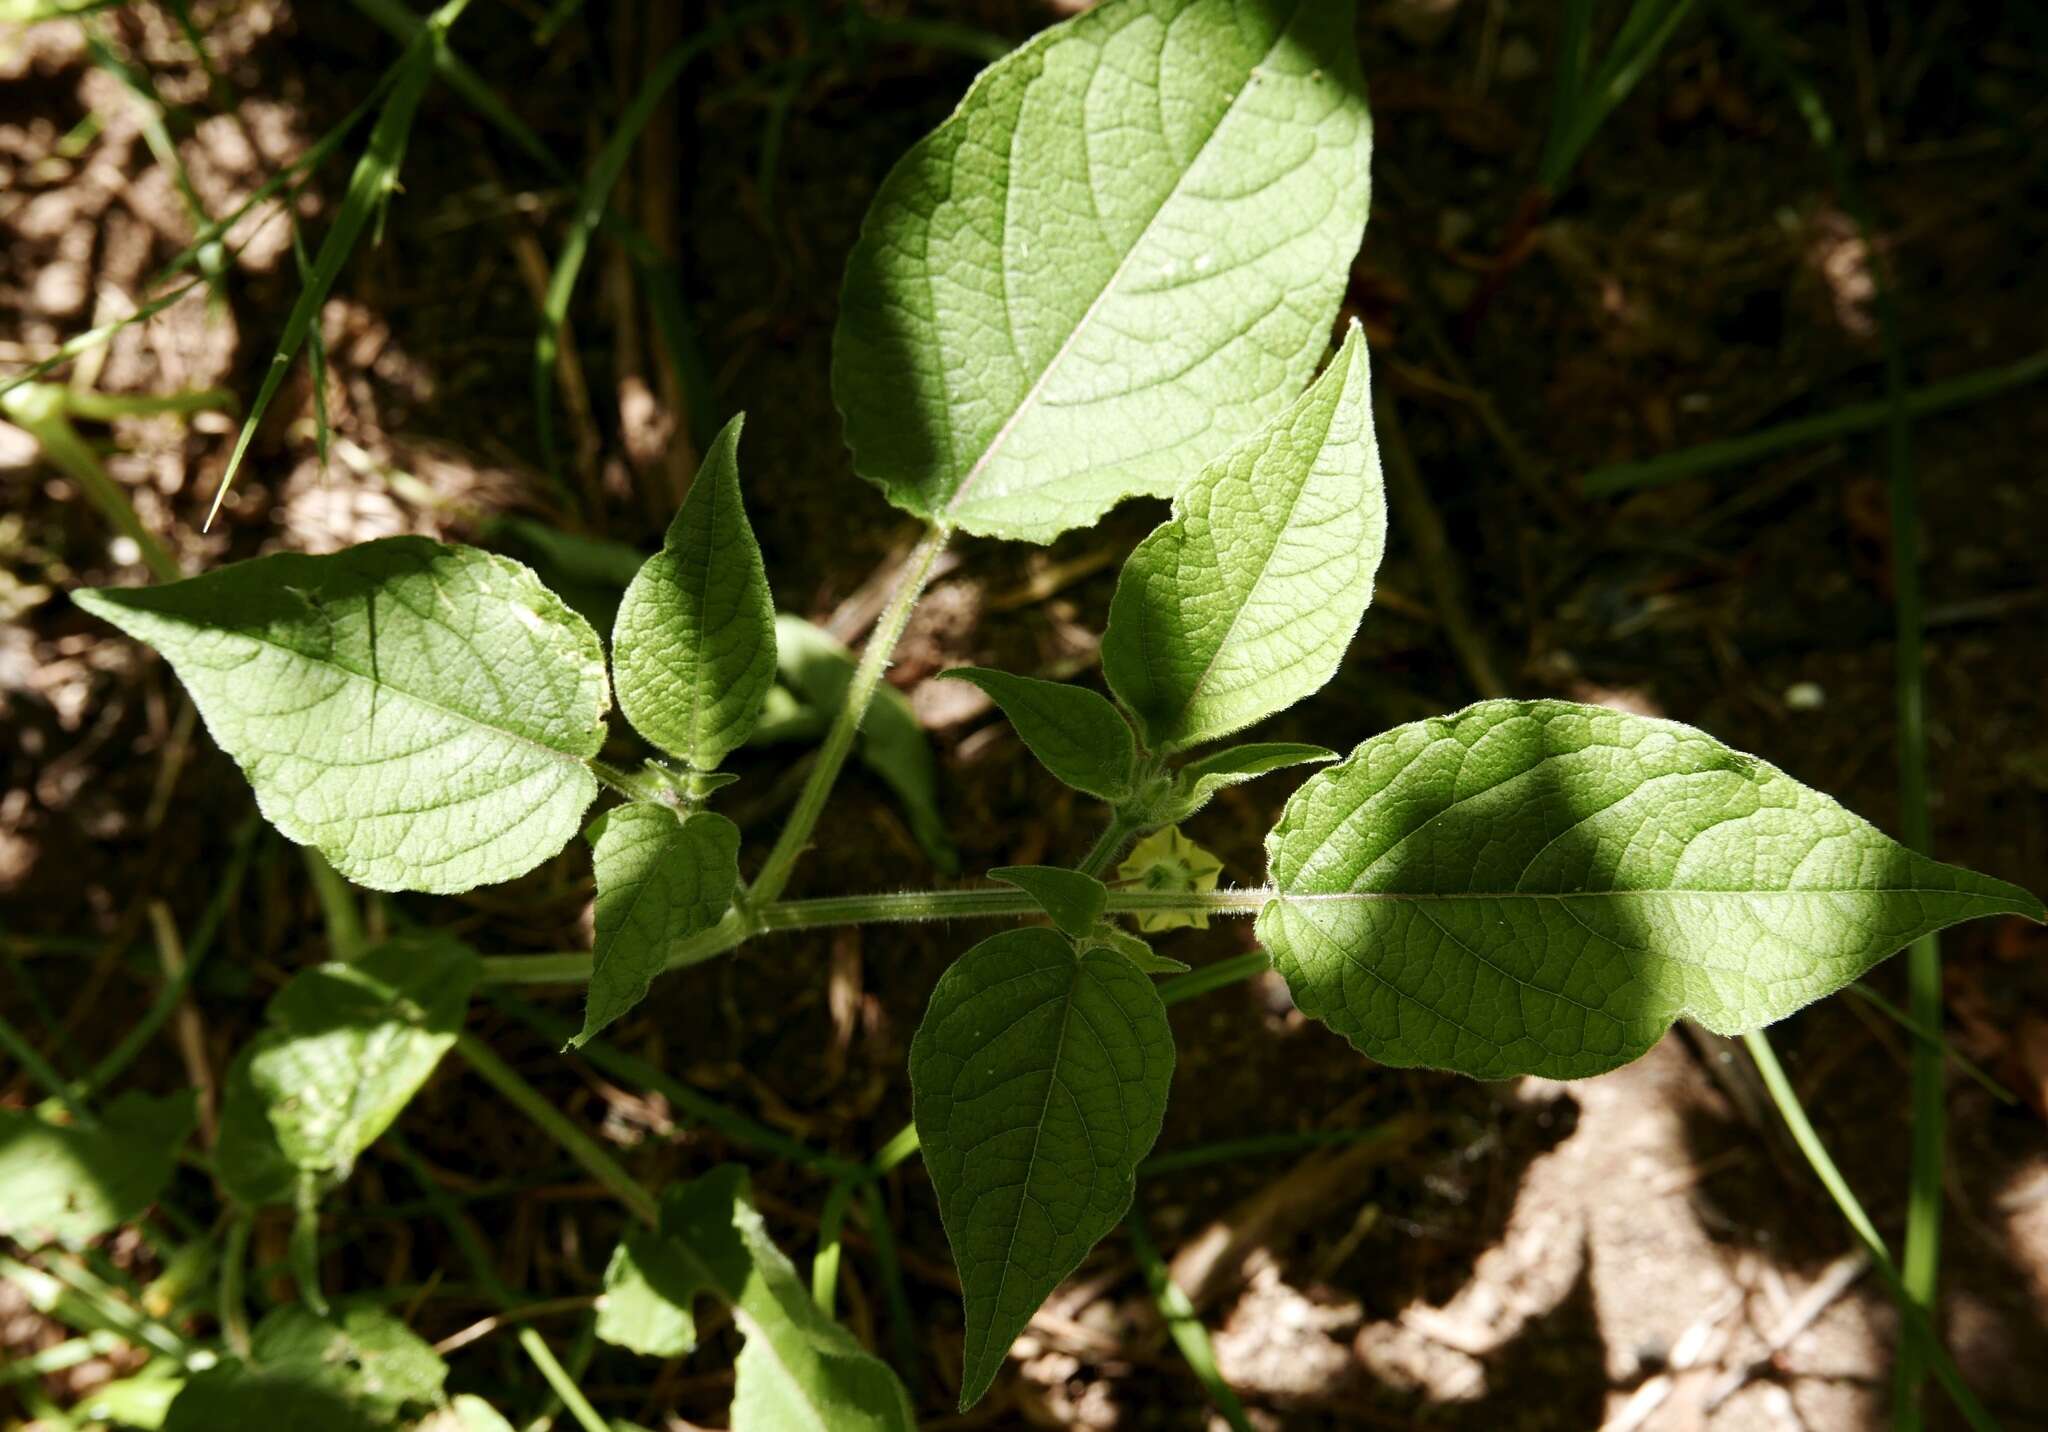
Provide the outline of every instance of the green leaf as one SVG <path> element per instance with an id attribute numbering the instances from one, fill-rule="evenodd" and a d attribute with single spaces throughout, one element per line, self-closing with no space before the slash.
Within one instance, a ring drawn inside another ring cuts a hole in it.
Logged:
<path id="1" fill-rule="evenodd" d="M 383 1432 L 396 1424 L 403 1408 L 439 1402 L 448 1371 L 438 1354 L 400 1321 L 375 1306 L 359 1303 L 340 1310 L 335 1319 L 322 1318 L 300 1304 L 288 1304 L 267 1315 L 255 1330 L 250 1363 L 223 1363 L 193 1377 L 171 1403 L 163 1432 L 217 1432 L 223 1428 L 288 1429 L 292 1432 Z"/>
<path id="2" fill-rule="evenodd" d="M 1277 897 L 1262 910 L 1257 930 L 1300 1005 L 1381 1063 L 1443 1067 L 1480 1077 L 1596 1075 L 1640 1055 L 1683 1015 L 1725 1034 L 1753 1030 L 1841 987 L 1919 936 L 1968 918 L 2006 912 L 2041 920 L 2041 902 L 2019 888 L 1922 857 L 1782 772 L 1676 723 L 1571 703 L 1492 701 L 1373 738 L 1298 790 L 1266 843 Z"/>
<path id="3" fill-rule="evenodd" d="M 1103 915 L 1109 892 L 1100 880 L 1076 870 L 1042 866 L 997 868 L 988 872 L 991 879 L 1014 886 L 1031 896 L 1059 929 L 1077 939 L 1087 935 Z"/>
<path id="4" fill-rule="evenodd" d="M 474 1394 L 457 1394 L 451 1401 L 449 1414 L 455 1421 L 445 1432 L 515 1432 L 512 1424 L 484 1399 Z"/>
<path id="5" fill-rule="evenodd" d="M 1172 495 L 1200 467 L 1287 405 L 1321 358 L 1368 212 L 1370 131 L 1349 0 L 1120 0 L 1047 30 L 982 73 L 952 117 L 907 154 L 880 188 L 848 265 L 834 347 L 833 384 L 857 470 L 905 510 L 982 534 L 1044 543 L 1136 494 Z"/>
<path id="6" fill-rule="evenodd" d="M 941 977 L 910 1051 L 914 1119 L 963 1287 L 966 1321 L 961 1408 L 969 1407 L 987 1391 L 1010 1346 L 1045 1299 L 1125 1213 L 1134 1194 L 1134 1169 L 1157 1139 L 1175 1059 L 1164 1006 L 1151 982 L 1119 954 L 1100 949 L 1078 955 L 1058 932 L 1025 926 L 975 945 Z"/>
<path id="7" fill-rule="evenodd" d="M 1199 811 L 1224 787 L 1244 783 L 1274 771 L 1310 763 L 1322 763 L 1337 760 L 1337 753 L 1321 747 L 1294 743 L 1251 743 L 1230 747 L 1182 766 L 1175 774 L 1173 795 L 1162 819 L 1169 823 L 1179 823 Z"/>
<path id="8" fill-rule="evenodd" d="M 517 562 L 478 550 L 401 537 L 366 543 L 332 556 L 274 555 L 164 586 L 78 592 L 78 604 L 162 652 L 181 676 L 217 742 L 242 766 L 265 816 L 291 840 L 317 847 L 342 874 L 370 888 L 450 893 L 519 876 L 559 851 L 573 835 L 598 787 L 586 763 L 601 747 L 608 700 L 602 650 L 592 630 Z"/>
<path id="9" fill-rule="evenodd" d="M 175 1169 L 176 1154 L 196 1125 L 195 1102 L 189 1092 L 156 1099 L 130 1091 L 111 1102 L 93 1128 L 53 1123 L 30 1111 L 0 1110 L 0 1235 L 32 1248 L 44 1242 L 82 1243 L 136 1219 L 159 1195 Z"/>
<path id="10" fill-rule="evenodd" d="M 427 1079 L 459 1031 L 480 966 L 472 952 L 446 936 L 405 937 L 372 950 L 353 964 L 327 964 L 298 974 L 269 1004 L 266 1028 L 238 1055 L 227 1076 L 215 1168 L 234 1199 L 248 1206 L 289 1202 L 299 1172 L 345 1178 L 357 1157 L 386 1130 Z"/>
<path id="11" fill-rule="evenodd" d="M 288 1429 L 292 1432 L 388 1432 L 390 1424 L 349 1396 L 344 1377 L 314 1366 L 297 1365 L 274 1369 L 254 1369 L 226 1362 L 193 1376 L 172 1402 L 161 1432 L 219 1432 L 223 1429 Z"/>
<path id="12" fill-rule="evenodd" d="M 887 1366 L 864 1351 L 847 1331 L 818 1310 L 789 1260 L 773 1243 L 751 1201 L 745 1169 L 729 1165 L 664 1192 L 658 1232 L 628 1234 L 608 1270 L 598 1326 L 600 1336 L 650 1355 L 676 1356 L 694 1346 L 693 1304 L 707 1294 L 727 1304 L 747 1341 L 740 1355 L 731 1416 L 733 1432 L 776 1432 L 807 1428 L 828 1432 L 911 1428 L 914 1422 L 907 1393 Z"/>
<path id="13" fill-rule="evenodd" d="M 608 812 L 592 831 L 597 888 L 594 957 L 583 1028 L 568 1046 L 578 1047 L 641 1001 L 674 945 L 717 924 L 731 905 L 738 880 L 739 829 L 729 819 L 711 812 L 681 813 L 656 804 L 629 804 Z"/>
<path id="14" fill-rule="evenodd" d="M 614 677 L 621 711 L 651 743 L 700 771 L 714 770 L 729 752 L 743 744 L 758 718 L 776 671 L 774 612 L 763 560 L 742 505 L 737 450 L 743 419 L 735 416 L 714 440 L 659 553 L 647 560 L 630 585 L 620 607 L 613 638 Z"/>
<path id="15" fill-rule="evenodd" d="M 863 721 L 857 749 L 861 761 L 894 791 L 908 818 L 913 834 L 936 868 L 950 875 L 958 870 L 958 859 L 939 809 L 935 761 L 921 725 L 903 694 L 884 682 Z M 794 704 L 770 701 L 770 718 L 754 733 L 757 741 L 800 739 L 824 732 L 843 701 L 856 665 L 846 648 L 828 633 L 801 618 L 782 613 L 776 617 L 779 674 L 795 697 Z"/>
<path id="16" fill-rule="evenodd" d="M 1158 954 L 1143 940 L 1117 929 L 1106 927 L 1094 932 L 1080 943 L 1082 953 L 1098 947 L 1115 953 L 1126 959 L 1141 973 L 1159 975 L 1187 973 L 1191 967 L 1187 963 Z"/>
<path id="17" fill-rule="evenodd" d="M 1047 770 L 1066 785 L 1114 804 L 1128 799 L 1135 791 L 1136 747 L 1130 726 L 1105 697 L 1080 686 L 1023 677 L 985 668 L 957 668 L 941 673 L 942 678 L 971 681 L 1002 709 L 1025 744 Z"/>
<path id="18" fill-rule="evenodd" d="M 449 1371 L 441 1357 L 403 1322 L 373 1304 L 356 1302 L 337 1309 L 334 1318 L 321 1317 L 301 1303 L 285 1304 L 266 1315 L 253 1332 L 251 1357 L 260 1367 L 315 1367 L 345 1373 L 349 1396 L 390 1416 L 406 1405 L 439 1401 Z"/>
<path id="19" fill-rule="evenodd" d="M 1276 713 L 1316 691 L 1334 674 L 1368 604 L 1385 539 L 1385 507 L 1369 395 L 1369 363 L 1361 330 L 1354 324 L 1342 348 L 1315 384 L 1283 415 L 1202 472 L 1175 500 L 1173 516 L 1135 548 L 1119 580 L 1102 645 L 1104 671 L 1112 690 L 1136 716 L 1149 748 L 1170 753 L 1221 737 Z"/>

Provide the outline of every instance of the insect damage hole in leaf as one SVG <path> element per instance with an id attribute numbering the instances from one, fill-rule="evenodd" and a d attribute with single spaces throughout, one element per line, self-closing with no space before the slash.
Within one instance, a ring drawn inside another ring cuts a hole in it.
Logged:
<path id="1" fill-rule="evenodd" d="M 951 118 L 909 152 L 882 184 L 849 262 L 833 356 L 833 386 L 857 469 L 901 508 L 976 534 L 1045 543 L 1136 494 L 1170 495 L 1197 469 L 1292 400 L 1322 354 L 1368 210 L 1371 133 L 1357 57 L 1353 0 L 1118 0 L 1047 30 L 983 72 Z"/>
<path id="2" fill-rule="evenodd" d="M 365 543 L 331 556 L 273 555 L 165 586 L 78 591 L 78 605 L 158 649 L 178 672 L 217 743 L 242 766 L 266 818 L 290 839 L 316 847 L 347 878 L 374 889 L 452 893 L 517 877 L 558 852 L 572 837 L 598 786 L 586 763 L 601 747 L 609 697 L 602 650 L 593 631 L 521 564 L 479 550 L 399 537 Z"/>
<path id="3" fill-rule="evenodd" d="M 971 949 L 941 977 L 912 1044 L 910 1060 L 914 1119 L 962 1284 L 966 1322 L 961 1408 L 980 1400 L 1011 1346 L 1045 1298 L 1122 1218 L 1133 1197 L 1136 1167 L 1158 1136 L 1174 1062 L 1172 1035 L 1157 989 L 1122 954 L 1099 948 L 1078 954 L 1061 932 L 1027 926 L 994 936 Z"/>
<path id="4" fill-rule="evenodd" d="M 1258 932 L 1301 1007 L 1382 1064 L 1439 1066 L 1483 1078 L 1592 1076 L 1637 1058 L 1683 1015 L 1728 1035 L 1759 1028 L 1848 983 L 1923 933 L 1998 912 L 2042 919 L 2042 903 L 2019 888 L 1920 856 L 1793 778 L 1682 724 L 1556 701 L 1492 701 L 1375 737 L 1298 790 L 1266 842 L 1275 897 L 1259 914 Z"/>

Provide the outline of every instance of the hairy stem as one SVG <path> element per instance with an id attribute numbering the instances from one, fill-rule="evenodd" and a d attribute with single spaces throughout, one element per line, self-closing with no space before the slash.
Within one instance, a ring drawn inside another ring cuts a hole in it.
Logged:
<path id="1" fill-rule="evenodd" d="M 1113 815 L 1110 823 L 1077 867 L 1080 873 L 1098 877 L 1122 851 L 1127 842 L 1137 833 L 1137 827 L 1120 813 Z"/>
<path id="2" fill-rule="evenodd" d="M 709 930 L 676 946 L 665 967 L 670 971 L 702 962 L 736 947 L 752 935 L 846 926 L 1034 916 L 1042 909 L 1032 897 L 1009 886 L 828 897 L 780 902 L 757 907 L 745 918 L 734 912 Z M 1106 909 L 1111 914 L 1184 913 L 1230 916 L 1254 916 L 1276 893 L 1269 888 L 1204 892 L 1152 891 L 1110 891 Z M 550 984 L 588 980 L 593 962 L 587 952 L 486 957 L 483 977 L 486 984 Z"/>
<path id="3" fill-rule="evenodd" d="M 796 805 L 751 888 L 751 900 L 757 907 L 773 903 L 784 889 L 811 836 L 917 602 L 929 582 L 938 559 L 951 538 L 951 529 L 934 523 L 912 554 L 897 590 L 868 641 L 859 664 Z"/>

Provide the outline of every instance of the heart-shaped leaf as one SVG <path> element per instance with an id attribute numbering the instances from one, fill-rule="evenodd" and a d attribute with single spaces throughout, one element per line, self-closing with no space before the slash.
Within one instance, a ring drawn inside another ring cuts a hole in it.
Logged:
<path id="1" fill-rule="evenodd" d="M 1136 493 L 1171 495 L 1192 473 L 1287 404 L 1321 358 L 1368 212 L 1370 129 L 1357 57 L 1353 0 L 1118 0 L 1047 30 L 982 73 L 952 117 L 908 153 L 882 185 L 847 267 L 832 378 L 857 470 L 906 510 L 981 534 L 1045 543 Z"/>
<path id="2" fill-rule="evenodd" d="M 1301 1007 L 1384 1064 L 1438 1066 L 1489 1079 L 1530 1073 L 1565 1079 L 1601 1073 L 1639 1056 L 1683 1015 L 1725 1034 L 1757 1029 L 1846 984 L 1917 937 L 1962 920 L 2004 912 L 2041 920 L 2042 902 L 2017 887 L 1922 857 L 1782 772 L 1677 723 L 1562 702 L 1492 701 L 1375 737 L 1298 790 L 1266 843 L 1277 897 L 1260 912 L 1258 932 Z"/>
<path id="3" fill-rule="evenodd" d="M 241 765 L 267 818 L 293 841 L 315 846 L 347 877 L 370 888 L 450 893 L 514 878 L 558 852 L 574 834 L 598 786 L 586 763 L 601 747 L 609 699 L 602 650 L 592 630 L 516 561 L 479 550 L 402 537 L 366 543 L 331 556 L 274 555 L 164 586 L 78 592 L 79 605 L 162 651 L 178 672 L 216 741 Z"/>
<path id="4" fill-rule="evenodd" d="M 1157 989 L 1121 954 L 1098 948 L 1079 955 L 1059 932 L 1027 926 L 994 936 L 963 955 L 940 979 L 910 1051 L 914 1119 L 962 1283 L 966 1320 L 961 1408 L 969 1407 L 986 1392 L 1012 1343 L 1048 1295 L 1127 1211 L 1133 1195 L 1135 1169 L 1158 1135 L 1175 1060 L 1171 1033 Z"/>

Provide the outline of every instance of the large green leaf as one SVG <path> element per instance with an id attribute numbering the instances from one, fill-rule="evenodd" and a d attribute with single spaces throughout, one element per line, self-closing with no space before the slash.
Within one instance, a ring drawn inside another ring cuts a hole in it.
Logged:
<path id="1" fill-rule="evenodd" d="M 774 611 L 762 557 L 742 505 L 737 450 L 743 418 L 735 417 L 714 440 L 660 551 L 643 565 L 621 601 L 613 637 L 614 678 L 621 711 L 649 741 L 698 770 L 714 770 L 728 752 L 742 744 L 755 724 L 777 668 Z"/>
<path id="2" fill-rule="evenodd" d="M 1317 690 L 1334 674 L 1369 602 L 1384 543 L 1385 506 L 1372 420 L 1366 345 L 1355 324 L 1339 353 L 1318 380 L 1286 413 L 1203 471 L 1176 500 L 1173 516 L 1135 548 L 1119 580 L 1102 646 L 1105 676 L 1156 751 L 1172 752 L 1221 737 L 1276 713 Z"/>
<path id="3" fill-rule="evenodd" d="M 406 937 L 376 948 L 352 964 L 327 964 L 296 975 L 271 1002 L 266 1027 L 239 1055 L 227 1074 L 216 1165 L 222 1182 L 233 1197 L 249 1206 L 288 1201 L 300 1173 L 344 1178 L 361 1152 L 383 1133 L 424 1083 L 459 1032 L 480 966 L 472 952 L 446 936 Z"/>
<path id="4" fill-rule="evenodd" d="M 569 1044 L 576 1048 L 640 1002 L 676 944 L 715 925 L 731 905 L 738 878 L 739 830 L 728 818 L 709 812 L 682 813 L 655 804 L 632 804 L 607 812 L 592 834 L 596 883 L 594 961 L 582 1030 Z"/>
<path id="5" fill-rule="evenodd" d="M 47 1240 L 78 1244 L 133 1220 L 159 1195 L 174 1170 L 177 1151 L 195 1127 L 196 1110 L 190 1093 L 157 1098 L 129 1092 L 112 1101 L 92 1127 L 53 1123 L 30 1111 L 0 1110 L 0 1235 L 30 1247 Z"/>
<path id="6" fill-rule="evenodd" d="M 1043 33 L 981 74 L 954 115 L 904 157 L 880 188 L 847 268 L 832 378 L 857 470 L 904 509 L 981 534 L 1046 542 L 1137 493 L 1165 494 L 1292 399 L 1322 355 L 1367 215 L 1370 127 L 1355 47 L 1353 0 L 1115 0 Z"/>
<path id="7" fill-rule="evenodd" d="M 865 1352 L 849 1333 L 819 1310 L 791 1263 L 769 1237 L 751 1201 L 745 1169 L 729 1165 L 664 1192 L 658 1231 L 631 1233 L 614 1255 L 599 1312 L 599 1335 L 647 1355 L 674 1356 L 690 1350 L 695 1341 L 693 1306 L 704 1295 L 726 1303 L 747 1341 L 739 1356 L 730 1423 L 735 1432 L 892 1432 L 914 1426 L 908 1395 L 888 1366 Z"/>
<path id="8" fill-rule="evenodd" d="M 408 537 L 369 542 L 332 556 L 274 555 L 164 586 L 78 592 L 79 604 L 164 653 L 182 678 L 217 742 L 242 765 L 266 817 L 292 840 L 316 846 L 347 877 L 371 888 L 449 893 L 518 876 L 559 851 L 574 834 L 597 786 L 585 762 L 601 748 L 609 692 L 596 634 L 521 565 L 498 555 Z"/>
<path id="9" fill-rule="evenodd" d="M 2017 887 L 1924 858 L 1780 771 L 1676 723 L 1568 703 L 1496 701 L 1385 733 L 1302 785 L 1266 842 L 1277 896 L 1261 912 L 1258 931 L 1301 1006 L 1384 1064 L 1437 1066 L 1492 1079 L 1531 1072 L 1559 1078 L 1595 1075 L 1640 1055 L 1681 1015 L 1727 1034 L 1755 1029 L 1841 987 L 1919 936 L 1968 918 L 2007 912 L 2041 920 L 2042 902 Z"/>
<path id="10" fill-rule="evenodd" d="M 994 936 L 969 950 L 939 981 L 909 1054 L 915 1123 L 962 1283 L 966 1321 L 961 1407 L 972 1405 L 987 1390 L 1012 1343 L 1045 1299 L 1126 1212 L 1133 1196 L 1135 1169 L 1158 1135 L 1175 1060 L 1171 1032 L 1154 984 L 1121 954 L 1100 947 L 1078 955 L 1063 935 L 1044 927 L 1025 927 Z"/>
<path id="11" fill-rule="evenodd" d="M 1032 754 L 1062 783 L 1115 804 L 1135 793 L 1136 747 L 1129 725 L 1106 698 L 1091 690 L 1074 685 L 1018 676 L 987 668 L 955 668 L 940 675 L 971 682 L 1000 707 Z"/>

